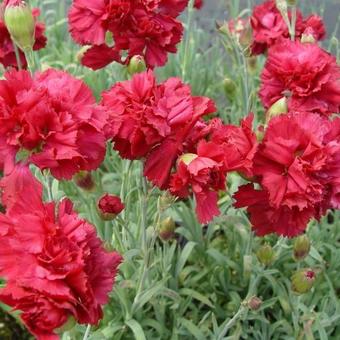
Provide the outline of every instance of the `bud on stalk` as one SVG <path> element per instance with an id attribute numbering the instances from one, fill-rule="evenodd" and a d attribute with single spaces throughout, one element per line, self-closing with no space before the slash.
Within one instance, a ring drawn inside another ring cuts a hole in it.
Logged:
<path id="1" fill-rule="evenodd" d="M 6 6 L 4 14 L 4 18 L 5 24 L 15 44 L 23 51 L 28 51 L 32 50 L 35 40 L 35 21 L 31 9 L 25 1 L 15 0 L 11 0 Z"/>
<path id="2" fill-rule="evenodd" d="M 127 70 L 130 75 L 133 75 L 137 73 L 140 73 L 146 70 L 146 65 L 145 61 L 143 57 L 139 55 L 136 55 L 131 58 L 129 63 L 127 67 Z"/>
<path id="3" fill-rule="evenodd" d="M 275 253 L 273 249 L 269 244 L 264 244 L 266 245 L 261 246 L 256 253 L 259 262 L 265 266 L 269 266 L 274 262 L 275 258 Z"/>
<path id="4" fill-rule="evenodd" d="M 311 290 L 312 287 L 316 277 L 316 275 L 314 271 L 310 269 L 302 269 L 293 274 L 293 275 L 291 279 L 292 285 L 292 290 L 298 294 L 302 294 L 306 293 Z"/>
<path id="5" fill-rule="evenodd" d="M 170 217 L 167 217 L 160 223 L 159 236 L 162 240 L 167 241 L 173 238 L 175 234 L 176 225 L 174 220 Z"/>
<path id="6" fill-rule="evenodd" d="M 301 235 L 295 239 L 293 247 L 293 252 L 294 252 L 293 256 L 296 261 L 298 261 L 302 260 L 309 254 L 311 245 L 310 242 L 310 241 L 307 235 Z"/>

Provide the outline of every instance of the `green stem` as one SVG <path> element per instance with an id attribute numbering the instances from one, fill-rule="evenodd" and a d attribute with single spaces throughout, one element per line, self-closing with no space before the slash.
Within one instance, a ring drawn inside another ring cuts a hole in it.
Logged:
<path id="1" fill-rule="evenodd" d="M 91 326 L 92 325 L 88 324 L 84 335 L 83 340 L 87 340 L 90 333 L 91 327 Z"/>
<path id="2" fill-rule="evenodd" d="M 185 43 L 184 53 L 184 57 L 182 65 L 182 80 L 185 82 L 187 74 L 188 56 L 190 42 L 191 30 L 192 20 L 194 9 L 194 0 L 190 0 L 188 6 L 188 14 L 187 29 Z"/>
<path id="3" fill-rule="evenodd" d="M 30 47 L 30 49 L 27 49 L 24 51 L 28 66 L 29 69 L 32 75 L 33 75 L 36 70 L 36 66 L 34 56 L 33 51 Z"/>
<path id="4" fill-rule="evenodd" d="M 296 6 L 293 6 L 292 10 L 292 14 L 291 21 L 290 30 L 291 40 L 294 41 L 295 41 L 296 22 L 297 18 L 297 11 Z"/>
<path id="5" fill-rule="evenodd" d="M 19 70 L 22 70 L 22 66 L 20 57 L 20 53 L 18 48 L 16 44 L 12 41 L 12 43 L 14 47 L 14 49 L 16 60 L 18 67 Z"/>

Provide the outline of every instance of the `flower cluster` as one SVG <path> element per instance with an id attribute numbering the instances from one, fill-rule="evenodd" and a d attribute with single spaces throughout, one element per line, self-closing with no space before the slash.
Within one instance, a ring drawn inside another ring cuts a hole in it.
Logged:
<path id="1" fill-rule="evenodd" d="M 287 39 L 290 37 L 290 33 L 282 13 L 277 7 L 275 0 L 268 0 L 254 7 L 250 21 L 253 31 L 253 40 L 251 48 L 253 55 L 263 54 L 269 48 L 277 43 L 282 39 Z M 316 41 L 321 40 L 325 37 L 326 31 L 322 19 L 318 16 L 313 14 L 304 19 L 302 14 L 298 9 L 296 14 L 295 37 L 299 40 L 303 34 L 311 35 Z M 289 9 L 287 12 L 287 17 L 291 18 L 292 14 Z"/>
<path id="2" fill-rule="evenodd" d="M 127 64 L 132 56 L 139 55 L 143 56 L 149 69 L 158 66 L 162 66 L 167 62 L 167 53 L 176 53 L 176 46 L 181 40 L 183 32 L 182 23 L 176 19 L 187 5 L 188 0 L 106 0 L 93 1 L 74 0 L 69 13 L 69 22 L 70 32 L 73 38 L 78 44 L 89 46 L 82 58 L 82 64 L 93 69 L 99 69 L 114 61 Z M 202 7 L 202 1 L 196 1 L 195 6 Z M 127 51 L 127 58 L 123 56 L 123 51 Z"/>
<path id="3" fill-rule="evenodd" d="M 11 171 L 17 158 L 24 157 L 41 169 L 49 169 L 52 175 L 59 179 L 71 179 L 74 174 L 81 170 L 92 170 L 97 168 L 103 160 L 105 153 L 105 137 L 102 130 L 105 123 L 105 112 L 95 105 L 95 99 L 90 90 L 84 83 L 65 72 L 50 69 L 42 73 L 38 73 L 33 77 L 26 71 L 17 71 L 13 70 L 5 74 L 5 79 L 0 81 L 0 168 L 4 169 L 5 173 Z"/>
<path id="4" fill-rule="evenodd" d="M 0 213 L 0 275 L 7 280 L 5 287 L 0 289 L 0 301 L 21 312 L 20 317 L 31 333 L 39 339 L 60 339 L 54 332 L 66 323 L 69 318 L 74 318 L 79 324 L 91 324 L 96 325 L 102 317 L 102 305 L 108 302 L 108 294 L 111 290 L 114 283 L 118 265 L 122 260 L 119 254 L 104 250 L 102 243 L 96 236 L 95 228 L 85 220 L 80 219 L 69 200 L 65 199 L 56 206 L 53 202 L 46 203 L 42 202 L 42 186 L 33 176 L 28 168 L 23 165 L 18 165 L 13 172 L 2 180 L 0 185 L 3 190 L 2 202 L 6 209 L 6 213 Z"/>
<path id="5" fill-rule="evenodd" d="M 7 29 L 3 18 L 3 13 L 5 8 L 6 2 L 3 2 L 0 8 L 0 62 L 5 68 L 9 67 L 13 67 L 18 68 L 18 66 L 13 43 L 10 34 Z M 32 50 L 39 50 L 45 47 L 47 42 L 47 39 L 44 34 L 45 32 L 45 25 L 41 22 L 37 21 L 41 11 L 37 8 L 32 9 L 32 13 L 36 21 L 35 25 L 35 42 Z M 27 62 L 24 53 L 19 49 L 19 55 L 22 67 L 25 68 L 27 67 Z"/>

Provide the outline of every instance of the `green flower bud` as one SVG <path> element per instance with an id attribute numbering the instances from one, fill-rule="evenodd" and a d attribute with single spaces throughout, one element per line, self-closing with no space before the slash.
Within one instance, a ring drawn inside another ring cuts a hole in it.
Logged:
<path id="1" fill-rule="evenodd" d="M 162 240 L 167 241 L 173 238 L 174 238 L 175 234 L 176 225 L 174 220 L 170 217 L 165 218 L 160 224 L 159 235 Z"/>
<path id="2" fill-rule="evenodd" d="M 269 244 L 264 244 L 266 245 L 261 246 L 256 253 L 259 262 L 265 266 L 269 266 L 274 262 L 275 258 L 275 253 L 273 249 Z"/>
<path id="3" fill-rule="evenodd" d="M 259 297 L 255 296 L 251 297 L 247 302 L 247 304 L 250 309 L 255 311 L 259 309 L 261 306 L 263 302 Z"/>
<path id="4" fill-rule="evenodd" d="M 282 98 L 278 100 L 271 106 L 267 112 L 267 121 L 268 123 L 270 119 L 278 115 L 287 113 L 288 111 L 288 106 L 287 99 L 286 97 L 282 97 Z"/>
<path id="5" fill-rule="evenodd" d="M 233 97 L 236 91 L 237 87 L 235 83 L 232 79 L 228 78 L 225 78 L 223 81 L 223 86 L 226 96 L 229 98 Z"/>
<path id="6" fill-rule="evenodd" d="M 292 290 L 298 294 L 302 294 L 306 293 L 311 290 L 312 287 L 315 280 L 316 275 L 314 271 L 310 269 L 302 269 L 293 274 L 293 275 L 291 279 L 292 286 Z"/>
<path id="7" fill-rule="evenodd" d="M 309 254 L 311 246 L 310 241 L 307 235 L 303 234 L 305 235 L 298 236 L 294 241 L 293 250 L 293 256 L 296 261 L 298 261 L 302 260 Z"/>
<path id="8" fill-rule="evenodd" d="M 26 51 L 32 49 L 35 41 L 35 21 L 30 8 L 24 1 L 17 1 L 14 5 L 10 4 L 5 8 L 4 17 L 5 24 L 12 38 L 15 43 L 21 50 Z"/>
<path id="9" fill-rule="evenodd" d="M 130 75 L 133 75 L 137 73 L 140 73 L 146 70 L 146 64 L 144 58 L 141 56 L 137 55 L 132 57 L 127 67 L 127 70 Z"/>

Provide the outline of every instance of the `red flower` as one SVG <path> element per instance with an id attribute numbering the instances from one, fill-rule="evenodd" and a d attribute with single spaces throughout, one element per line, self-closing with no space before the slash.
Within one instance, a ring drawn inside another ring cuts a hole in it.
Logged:
<path id="1" fill-rule="evenodd" d="M 335 58 L 323 50 L 316 44 L 303 44 L 286 40 L 275 46 L 270 49 L 267 61 L 261 77 L 262 83 L 260 94 L 262 102 L 266 109 L 285 95 L 289 97 L 288 104 L 289 109 L 293 111 L 305 111 L 318 112 L 327 115 L 334 113 L 339 113 L 340 103 L 340 69 L 336 62 Z"/>
<path id="2" fill-rule="evenodd" d="M 180 0 L 146 1 L 116 0 L 112 1 L 104 0 L 89 1 L 79 0 L 74 0 L 69 13 L 69 22 L 71 35 L 77 43 L 92 46 L 83 57 L 83 64 L 94 69 L 103 67 L 113 61 L 125 63 L 134 55 L 140 55 L 144 57 L 149 67 L 162 66 L 167 62 L 167 53 L 176 53 L 176 46 L 181 40 L 183 28 L 181 23 L 175 19 L 186 6 L 186 1 Z M 114 43 L 111 47 L 106 40 L 107 33 L 111 33 Z M 122 51 L 128 51 L 128 59 L 122 60 L 120 56 Z M 101 55 L 100 48 L 104 49 L 105 53 Z"/>
<path id="3" fill-rule="evenodd" d="M 224 164 L 227 171 L 237 171 L 248 177 L 252 177 L 253 160 L 257 147 L 257 139 L 252 127 L 254 115 L 251 112 L 246 118 L 241 121 L 241 126 L 227 125 L 222 124 L 221 121 L 214 123 L 211 132 L 210 140 L 215 143 L 216 147 L 222 148 L 224 156 Z"/>
<path id="4" fill-rule="evenodd" d="M 324 199 L 324 185 L 320 180 L 319 175 L 327 164 L 328 156 L 324 144 L 325 135 L 329 132 L 329 122 L 325 119 L 316 114 L 307 114 L 299 113 L 295 114 L 282 115 L 271 120 L 264 137 L 263 141 L 260 145 L 254 159 L 254 174 L 260 176 L 262 187 L 268 191 L 270 203 L 273 207 L 278 208 L 283 205 L 291 208 L 296 207 L 300 210 L 311 207 L 318 207 Z"/>
<path id="5" fill-rule="evenodd" d="M 176 173 L 172 174 L 170 182 L 170 190 L 172 194 L 182 198 L 188 197 L 192 191 L 195 197 L 196 203 L 196 212 L 200 223 L 207 223 L 220 214 L 217 203 L 218 197 L 217 190 L 225 190 L 226 184 L 226 179 L 223 164 L 223 155 L 221 151 L 215 148 L 215 144 L 202 141 L 198 147 L 197 154 L 184 154 L 179 159 Z"/>
<path id="6" fill-rule="evenodd" d="M 259 5 L 255 6 L 250 20 L 251 25 L 253 29 L 253 36 L 252 53 L 256 55 L 264 53 L 267 49 L 276 43 L 278 39 L 285 38 L 289 38 L 289 32 L 286 24 L 280 12 L 277 8 L 274 0 L 268 0 Z M 300 11 L 297 11 L 297 19 L 296 23 L 297 31 L 298 32 L 303 23 L 302 15 Z"/>
<path id="7" fill-rule="evenodd" d="M 98 204 L 98 210 L 101 216 L 104 220 L 110 220 L 112 219 L 121 212 L 122 212 L 125 207 L 126 206 L 122 203 L 120 198 L 116 196 L 108 194 L 105 194 L 99 199 Z"/>
<path id="8" fill-rule="evenodd" d="M 290 208 L 287 206 L 282 206 L 275 208 L 271 206 L 268 194 L 265 190 L 256 190 L 253 184 L 249 184 L 240 187 L 234 197 L 237 202 L 233 205 L 237 208 L 248 207 L 247 210 L 250 215 L 250 220 L 253 226 L 255 233 L 259 236 L 264 236 L 273 233 L 289 237 L 293 237 L 299 235 L 305 230 L 308 223 L 315 213 L 314 209 L 308 207 L 301 210 L 296 207 Z"/>
<path id="9" fill-rule="evenodd" d="M 0 62 L 5 68 L 9 67 L 13 67 L 18 68 L 14 50 L 13 42 L 3 20 L 0 15 Z M 33 47 L 34 50 L 39 50 L 45 47 L 47 42 L 47 38 L 45 36 L 45 25 L 41 22 L 36 21 L 35 32 L 35 43 Z M 19 51 L 21 63 L 23 68 L 27 68 L 27 62 L 24 53 L 21 51 Z M 33 16 L 36 20 L 40 14 L 40 10 L 35 7 L 32 11 Z"/>
<path id="10" fill-rule="evenodd" d="M 250 21 L 253 31 L 252 54 L 256 55 L 264 53 L 267 49 L 279 42 L 284 38 L 286 39 L 290 37 L 287 25 L 283 19 L 282 15 L 276 6 L 275 0 L 268 0 L 254 7 Z M 297 9 L 297 15 L 295 31 L 295 35 L 296 39 L 300 39 L 302 34 L 307 30 L 312 30 L 314 38 L 317 40 L 322 40 L 325 36 L 325 28 L 321 18 L 319 16 L 313 15 L 304 20 L 301 12 Z M 292 12 L 288 11 L 289 18 Z"/>
<path id="11" fill-rule="evenodd" d="M 115 84 L 109 91 L 103 93 L 102 103 L 109 115 L 109 130 L 108 134 L 114 140 L 114 147 L 123 158 L 134 159 L 147 158 L 145 172 L 146 176 L 156 184 L 162 187 L 167 181 L 172 167 L 177 157 L 182 151 L 184 140 L 200 117 L 208 113 L 213 112 L 215 108 L 213 104 L 208 98 L 198 97 L 193 97 L 189 86 L 184 84 L 177 78 L 171 78 L 158 86 L 152 70 L 135 75 L 131 80 Z"/>
<path id="12" fill-rule="evenodd" d="M 109 293 L 113 286 L 118 266 L 122 260 L 119 254 L 105 251 L 100 240 L 96 236 L 95 228 L 86 221 L 79 218 L 73 210 L 72 203 L 67 199 L 62 201 L 56 209 L 55 203 L 42 203 L 42 186 L 32 175 L 26 167 L 21 166 L 1 182 L 5 196 L 6 214 L 0 214 L 0 229 L 2 236 L 0 240 L 0 275 L 6 279 L 6 287 L 0 290 L 0 300 L 10 306 L 15 310 L 21 311 L 21 319 L 32 333 L 39 339 L 58 339 L 53 330 L 62 326 L 72 316 L 81 324 L 89 323 L 96 325 L 102 317 L 102 305 L 107 303 Z M 21 190 L 24 182 L 25 189 Z"/>
<path id="13" fill-rule="evenodd" d="M 50 169 L 53 176 L 59 179 L 71 179 L 74 174 L 80 170 L 92 170 L 97 168 L 103 160 L 105 153 L 105 140 L 102 130 L 106 120 L 104 111 L 95 105 L 95 100 L 89 88 L 81 81 L 64 72 L 50 69 L 32 78 L 27 71 L 13 71 L 6 74 L 6 79 L 0 82 L 0 133 L 5 138 L 0 138 L 0 152 L 8 152 L 3 164 L 13 164 L 15 153 L 22 150 L 28 155 L 29 161 L 35 164 L 42 169 Z"/>

